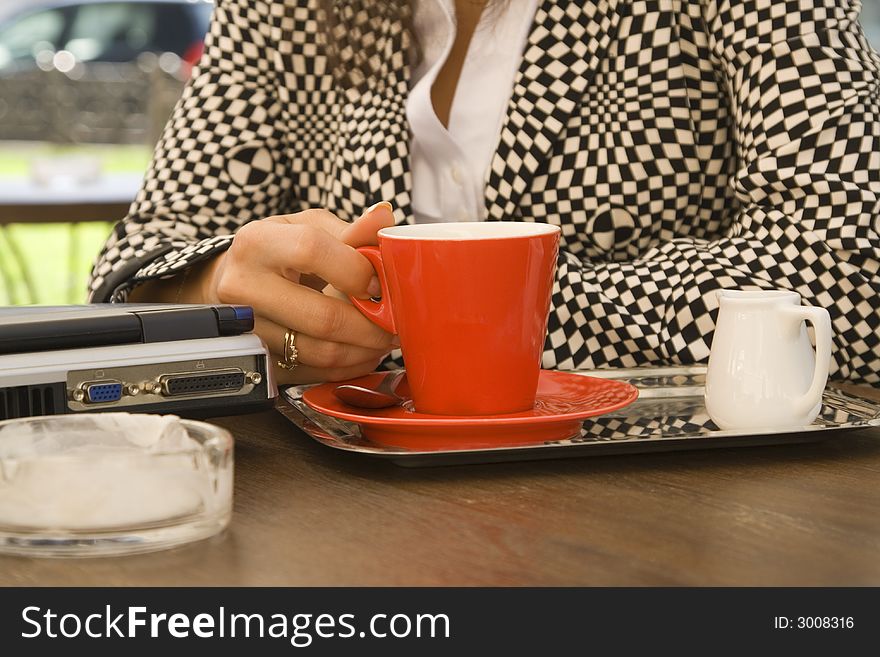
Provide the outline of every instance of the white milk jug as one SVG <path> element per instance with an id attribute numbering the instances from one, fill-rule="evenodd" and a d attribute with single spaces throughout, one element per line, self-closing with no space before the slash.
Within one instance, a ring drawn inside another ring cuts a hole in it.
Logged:
<path id="1" fill-rule="evenodd" d="M 800 306 L 800 295 L 791 291 L 752 291 L 720 290 L 718 294 L 720 307 L 707 369 L 705 401 L 709 416 L 722 429 L 754 429 L 799 427 L 811 424 L 818 414 L 829 371 L 831 352 L 831 325 L 829 313 L 820 307 Z M 805 320 L 813 324 L 816 344 L 815 357 L 807 332 Z"/>

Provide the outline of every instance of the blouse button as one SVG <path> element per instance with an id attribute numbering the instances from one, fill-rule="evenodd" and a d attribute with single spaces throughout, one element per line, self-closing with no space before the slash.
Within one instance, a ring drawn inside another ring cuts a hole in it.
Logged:
<path id="1" fill-rule="evenodd" d="M 461 171 L 458 166 L 453 166 L 450 170 L 450 175 L 452 179 L 456 184 L 461 185 L 462 179 Z"/>

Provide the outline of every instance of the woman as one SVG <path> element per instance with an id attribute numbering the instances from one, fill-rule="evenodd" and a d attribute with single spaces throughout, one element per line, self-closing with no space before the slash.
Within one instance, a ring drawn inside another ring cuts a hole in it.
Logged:
<path id="1" fill-rule="evenodd" d="M 412 18 L 406 0 L 345 2 L 220 0 L 202 62 L 166 128 L 141 191 L 128 217 L 115 228 L 93 272 L 91 299 L 250 303 L 259 315 L 257 332 L 281 355 L 287 331 L 296 339 L 279 380 L 293 382 L 343 379 L 371 371 L 394 345 L 394 338 L 370 324 L 331 290 L 362 296 L 379 291 L 370 265 L 351 247 L 374 242 L 376 230 L 393 222 L 513 219 L 561 224 L 562 243 L 543 366 L 580 369 L 705 361 L 709 353 L 718 288 L 789 288 L 830 311 L 835 330 L 832 376 L 873 383 L 880 381 L 880 136 L 877 56 L 867 44 L 858 23 L 858 0 L 679 0 L 660 4 L 638 0 L 498 0 L 489 4 L 464 0 L 416 0 Z"/>

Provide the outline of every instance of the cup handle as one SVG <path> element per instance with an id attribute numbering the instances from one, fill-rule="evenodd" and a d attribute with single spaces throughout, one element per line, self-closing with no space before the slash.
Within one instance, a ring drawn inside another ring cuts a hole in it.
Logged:
<path id="1" fill-rule="evenodd" d="M 356 308 L 370 320 L 388 332 L 393 334 L 397 333 L 394 323 L 390 304 L 387 293 L 388 287 L 382 259 L 379 248 L 375 246 L 366 246 L 357 248 L 358 252 L 368 259 L 375 269 L 382 289 L 382 297 L 378 302 L 370 299 L 361 299 L 349 296 L 350 300 Z"/>
<path id="2" fill-rule="evenodd" d="M 830 316 L 825 308 L 811 306 L 799 306 L 788 311 L 799 321 L 809 321 L 814 327 L 816 350 L 815 368 L 811 384 L 808 392 L 795 402 L 795 410 L 798 415 L 805 415 L 812 409 L 821 398 L 828 378 L 831 358 L 832 330 Z"/>

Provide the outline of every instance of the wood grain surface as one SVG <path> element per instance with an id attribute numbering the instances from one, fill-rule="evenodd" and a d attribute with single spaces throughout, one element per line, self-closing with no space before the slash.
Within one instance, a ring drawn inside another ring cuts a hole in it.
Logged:
<path id="1" fill-rule="evenodd" d="M 96 221 L 114 221 L 127 214 L 130 203 L 66 203 L 62 205 L 48 201 L 44 204 L 33 203 L 21 204 L 0 203 L 0 225 L 12 223 L 72 223 Z"/>
<path id="2" fill-rule="evenodd" d="M 880 585 L 880 428 L 861 431 L 810 444 L 408 470 L 383 461 L 337 452 L 315 443 L 278 414 L 269 412 L 216 421 L 232 430 L 237 439 L 235 513 L 229 531 L 214 539 L 164 552 L 121 558 L 65 560 L 0 557 L 0 585 L 813 585 Z"/>

